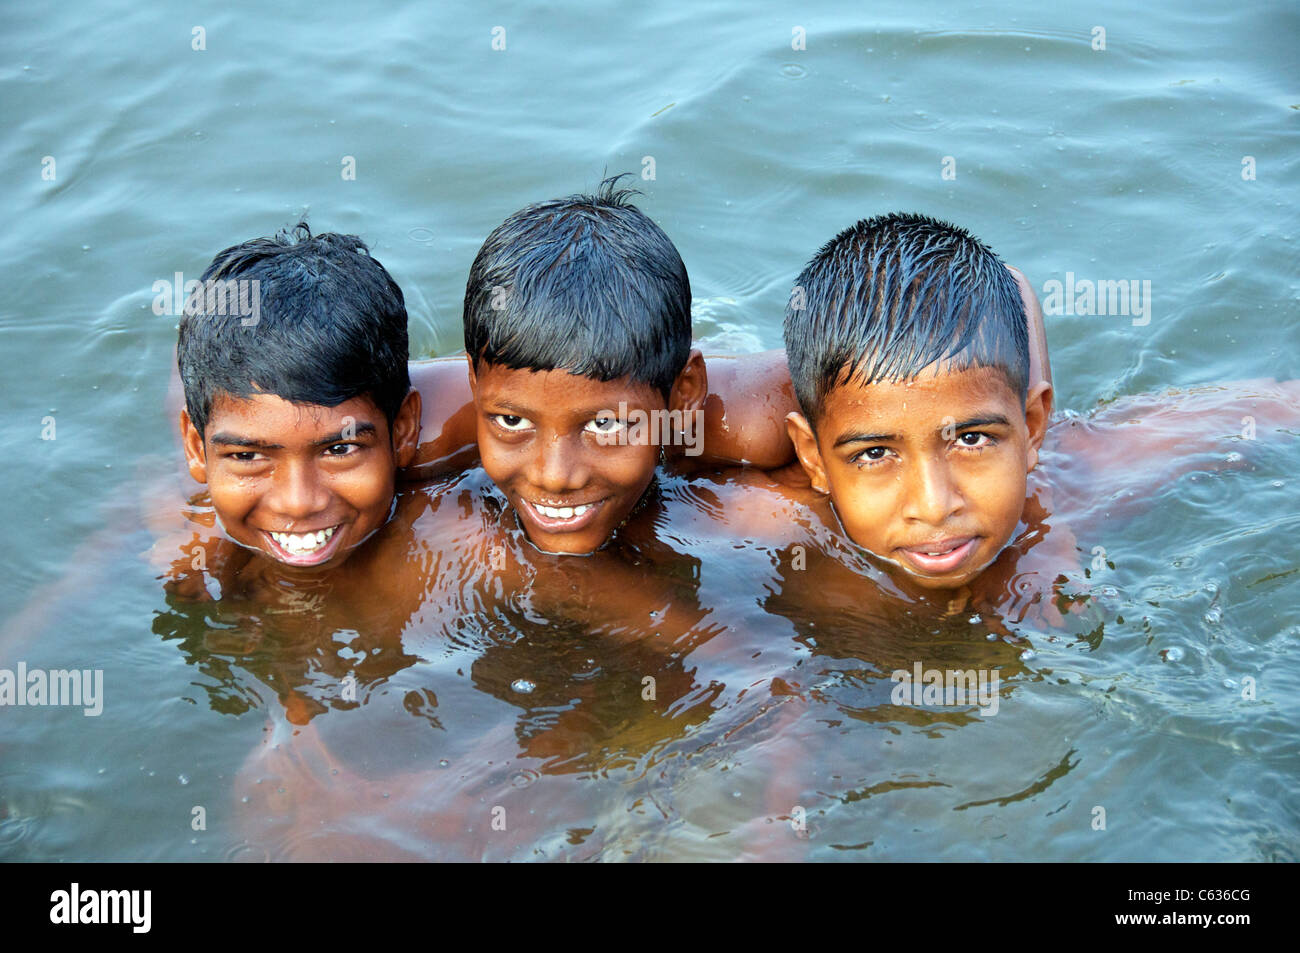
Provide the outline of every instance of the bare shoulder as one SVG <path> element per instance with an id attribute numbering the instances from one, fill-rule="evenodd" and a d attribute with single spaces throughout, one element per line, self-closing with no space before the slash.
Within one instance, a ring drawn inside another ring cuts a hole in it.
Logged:
<path id="1" fill-rule="evenodd" d="M 709 522 L 715 531 L 725 532 L 739 540 L 775 545 L 782 545 L 805 539 L 825 524 L 827 513 L 825 498 L 811 489 L 801 467 L 794 464 L 769 471 L 750 467 L 734 468 L 717 472 L 692 474 L 684 483 L 684 492 L 694 504 L 695 519 Z"/>

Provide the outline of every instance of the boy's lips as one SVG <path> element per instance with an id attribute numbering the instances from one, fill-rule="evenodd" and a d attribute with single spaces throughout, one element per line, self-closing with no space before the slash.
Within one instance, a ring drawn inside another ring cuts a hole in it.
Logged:
<path id="1" fill-rule="evenodd" d="M 901 547 L 896 549 L 903 561 L 916 571 L 925 575 L 942 575 L 954 571 L 974 553 L 979 537 L 968 536 L 942 539 L 911 547 Z"/>
<path id="2" fill-rule="evenodd" d="M 343 524 L 337 524 L 320 530 L 303 533 L 285 533 L 264 530 L 263 534 L 268 541 L 271 554 L 281 562 L 295 566 L 314 566 L 328 561 L 339 549 L 346 534 L 342 532 Z"/>
<path id="3" fill-rule="evenodd" d="M 574 532 L 585 528 L 593 522 L 605 501 L 604 499 L 588 503 L 558 507 L 533 502 L 520 497 L 519 502 L 529 520 L 542 529 L 548 532 Z"/>

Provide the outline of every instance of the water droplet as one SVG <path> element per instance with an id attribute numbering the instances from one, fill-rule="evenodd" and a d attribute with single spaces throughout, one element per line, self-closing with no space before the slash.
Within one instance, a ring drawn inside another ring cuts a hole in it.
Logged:
<path id="1" fill-rule="evenodd" d="M 533 692 L 536 686 L 531 680 L 521 678 L 511 682 L 511 687 L 515 692 L 525 694 Z"/>
<path id="2" fill-rule="evenodd" d="M 246 804 L 250 802 L 250 798 L 247 796 L 243 796 L 241 799 L 241 803 L 245 803 Z"/>
<path id="3" fill-rule="evenodd" d="M 190 783 L 190 779 L 185 774 L 181 774 L 178 776 L 178 780 L 181 785 L 187 785 Z"/>
<path id="4" fill-rule="evenodd" d="M 441 768 L 449 767 L 450 763 L 448 759 L 440 759 L 438 762 L 438 766 Z"/>
<path id="5" fill-rule="evenodd" d="M 1180 647 L 1172 646 L 1161 651 L 1161 657 L 1167 662 L 1177 662 L 1183 659 L 1185 653 Z"/>
<path id="6" fill-rule="evenodd" d="M 1204 621 L 1209 624 L 1217 624 L 1222 621 L 1222 612 L 1221 608 L 1217 606 L 1212 606 L 1204 615 Z"/>
<path id="7" fill-rule="evenodd" d="M 1236 451 L 1226 454 L 1225 459 L 1227 463 L 1240 463 L 1243 459 L 1243 455 Z"/>
<path id="8" fill-rule="evenodd" d="M 1020 660 L 1025 661 L 1029 661 L 1036 657 L 1036 652 L 1031 649 L 1024 649 L 1019 656 Z"/>

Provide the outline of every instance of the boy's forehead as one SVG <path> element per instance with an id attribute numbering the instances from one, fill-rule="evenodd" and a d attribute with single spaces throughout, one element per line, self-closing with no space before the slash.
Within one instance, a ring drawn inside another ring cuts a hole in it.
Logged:
<path id="1" fill-rule="evenodd" d="M 958 371 L 942 365 L 930 365 L 913 379 L 894 381 L 878 381 L 866 385 L 856 376 L 842 381 L 827 394 L 822 406 L 822 424 L 833 429 L 865 420 L 889 420 L 900 430 L 921 427 L 929 431 L 935 420 L 950 416 L 959 420 L 973 412 L 997 409 L 1009 419 L 1016 419 L 1009 409 L 1023 418 L 1023 408 L 1000 369 L 981 366 Z"/>
<path id="2" fill-rule="evenodd" d="M 370 397 L 356 397 L 334 406 L 293 402 L 274 394 L 255 394 L 243 397 L 222 393 L 213 398 L 206 431 L 209 440 L 228 435 L 257 439 L 262 442 L 287 445 L 349 430 L 354 433 L 376 429 L 384 420 L 383 414 Z"/>
<path id="3" fill-rule="evenodd" d="M 565 369 L 537 370 L 527 368 L 511 369 L 499 363 L 479 363 L 476 373 L 480 388 L 490 399 L 529 407 L 535 411 L 544 409 L 556 412 L 567 410 L 616 410 L 619 402 L 634 406 L 647 406 L 662 402 L 662 395 L 652 385 L 625 377 L 604 381 L 574 373 Z"/>

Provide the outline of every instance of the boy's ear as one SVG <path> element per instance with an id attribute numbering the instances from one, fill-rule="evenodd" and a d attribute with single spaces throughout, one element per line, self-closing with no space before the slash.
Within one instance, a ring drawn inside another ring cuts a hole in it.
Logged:
<path id="1" fill-rule="evenodd" d="M 418 448 L 422 410 L 422 399 L 418 389 L 412 388 L 406 396 L 393 421 L 391 434 L 398 468 L 409 466 L 413 462 Z"/>
<path id="2" fill-rule="evenodd" d="M 467 365 L 468 369 L 468 378 L 472 394 L 475 400 L 477 400 L 477 383 L 475 369 L 475 364 L 473 358 L 468 354 L 466 354 Z"/>
<path id="3" fill-rule="evenodd" d="M 1027 471 L 1032 470 L 1038 465 L 1038 454 L 1044 439 L 1054 402 L 1052 386 L 1044 380 L 1029 389 L 1025 405 L 1025 417 L 1029 440 L 1027 459 Z"/>
<path id="4" fill-rule="evenodd" d="M 801 413 L 791 412 L 785 417 L 787 431 L 798 458 L 810 481 L 813 488 L 819 492 L 829 494 L 829 486 L 816 438 L 807 420 Z"/>
<path id="5" fill-rule="evenodd" d="M 183 409 L 180 413 L 179 422 L 183 449 L 189 473 L 196 482 L 206 484 L 207 482 L 204 440 L 191 420 L 187 410 Z"/>
<path id="6" fill-rule="evenodd" d="M 708 381 L 704 358 L 700 350 L 692 348 L 690 352 L 687 362 L 673 383 L 669 396 L 668 409 L 689 412 L 702 410 L 708 391 Z"/>

